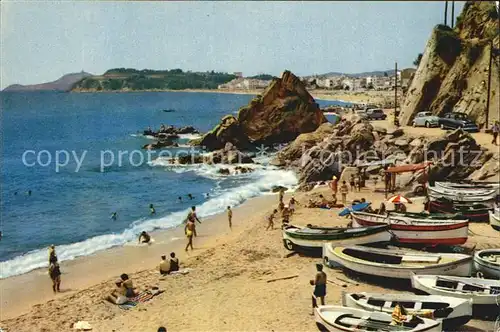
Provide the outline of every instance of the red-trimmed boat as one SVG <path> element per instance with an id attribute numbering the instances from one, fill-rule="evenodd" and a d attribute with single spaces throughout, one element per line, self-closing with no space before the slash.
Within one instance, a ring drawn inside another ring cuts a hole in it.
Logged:
<path id="1" fill-rule="evenodd" d="M 470 204 L 459 203 L 444 199 L 437 200 L 429 201 L 428 211 L 432 213 L 448 213 L 457 215 L 462 218 L 470 221 L 483 222 L 488 222 L 489 218 L 489 211 L 493 209 L 490 205 L 478 203 L 474 204 Z"/>
<path id="2" fill-rule="evenodd" d="M 465 243 L 468 237 L 468 228 L 469 224 L 468 220 L 456 220 L 422 219 L 399 216 L 383 215 L 379 215 L 361 212 L 350 212 L 353 219 L 353 227 L 364 227 L 388 224 L 390 225 L 390 231 L 394 236 L 394 240 L 400 243 L 405 244 L 434 245 L 457 245 Z"/>

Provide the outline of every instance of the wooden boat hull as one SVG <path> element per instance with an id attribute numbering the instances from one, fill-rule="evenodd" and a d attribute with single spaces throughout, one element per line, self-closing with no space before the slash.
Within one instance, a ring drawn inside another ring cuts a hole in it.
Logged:
<path id="1" fill-rule="evenodd" d="M 370 258 L 363 259 L 359 257 L 354 257 L 348 254 L 345 249 L 354 249 L 366 252 L 367 258 L 370 252 L 394 252 L 389 250 L 376 250 L 372 248 L 368 248 L 362 249 L 354 247 L 334 247 L 330 244 L 325 244 L 323 248 L 323 254 L 324 264 L 330 267 L 342 267 L 355 272 L 382 277 L 400 279 L 410 279 L 413 273 L 418 274 L 436 274 L 460 276 L 470 276 L 472 268 L 472 257 L 467 255 L 455 254 L 440 254 L 422 253 L 417 255 L 416 253 L 406 253 L 407 256 L 434 257 L 442 257 L 451 258 L 441 263 L 427 263 L 408 265 L 404 265 L 374 262 L 367 260 Z"/>
<path id="2" fill-rule="evenodd" d="M 391 320 L 392 320 L 391 315 L 383 312 L 372 312 L 359 309 L 337 306 L 320 306 L 314 310 L 316 323 L 321 331 L 329 331 L 342 332 L 347 331 L 358 332 L 378 330 L 385 330 L 384 327 L 390 324 Z M 423 322 L 412 328 L 402 327 L 402 330 L 409 332 L 425 331 L 426 332 L 437 332 L 442 330 L 441 322 L 423 318 Z M 371 329 L 360 326 L 350 326 L 346 324 L 341 324 L 343 318 L 360 322 L 368 325 L 372 322 Z M 396 332 L 398 327 L 394 327 Z"/>
<path id="3" fill-rule="evenodd" d="M 455 201 L 468 202 L 484 202 L 493 201 L 498 194 L 498 190 L 495 189 L 493 190 L 478 191 L 473 193 L 462 190 L 449 190 L 441 188 L 431 187 L 430 186 L 427 188 L 427 192 L 430 197 L 436 199 L 443 198 Z"/>
<path id="4" fill-rule="evenodd" d="M 343 292 L 342 297 L 342 302 L 343 306 L 356 308 L 368 311 L 381 311 L 390 314 L 392 313 L 397 302 L 402 303 L 408 313 L 419 316 L 430 311 L 434 317 L 434 309 L 445 308 L 449 308 L 453 310 L 444 317 L 434 319 L 442 322 L 443 329 L 448 330 L 464 325 L 472 318 L 472 301 L 468 300 L 442 296 L 432 295 L 427 295 L 397 294 L 359 293 L 349 293 Z"/>
<path id="5" fill-rule="evenodd" d="M 390 229 L 394 236 L 394 241 L 404 244 L 439 245 L 456 245 L 466 243 L 468 236 L 468 221 L 458 220 L 451 220 L 448 222 L 438 222 L 434 223 L 430 222 L 416 222 L 406 219 L 396 219 L 399 217 L 387 217 L 363 213 L 356 212 L 351 214 L 353 217 L 353 227 L 365 227 L 386 224 L 390 224 Z"/>
<path id="6" fill-rule="evenodd" d="M 440 287 L 436 287 L 436 280 L 441 276 L 435 275 L 412 275 L 411 279 L 412 287 L 415 289 L 427 294 L 443 296 L 450 296 L 467 300 L 471 298 L 473 305 L 481 305 L 496 306 L 496 299 L 499 294 L 494 294 L 461 290 L 455 290 L 450 288 Z M 480 285 L 484 285 L 491 288 L 500 289 L 500 281 L 490 279 L 468 278 L 464 278 L 449 276 L 443 276 L 443 279 L 459 282 L 462 282 Z"/>
<path id="7" fill-rule="evenodd" d="M 346 229 L 345 233 L 336 235 L 320 234 L 300 234 L 300 228 L 293 227 L 283 230 L 283 241 L 285 248 L 291 251 L 317 251 L 321 252 L 324 243 L 334 243 L 337 245 L 348 245 L 363 244 L 385 242 L 390 242 L 392 235 L 388 232 L 389 227 L 382 225 L 377 225 L 374 227 L 366 227 L 358 230 L 356 229 Z"/>
<path id="8" fill-rule="evenodd" d="M 495 212 L 489 212 L 489 220 L 490 226 L 494 229 L 498 231 L 500 231 L 500 217 L 496 209 Z"/>
<path id="9" fill-rule="evenodd" d="M 489 212 L 492 208 L 482 205 L 477 208 L 473 206 L 467 207 L 466 206 L 460 207 L 456 206 L 450 201 L 446 202 L 438 201 L 430 201 L 429 208 L 430 212 L 443 213 L 458 214 L 459 217 L 466 219 L 470 221 L 475 221 L 479 222 L 488 221 Z"/>
<path id="10" fill-rule="evenodd" d="M 436 188 L 448 189 L 463 190 L 491 190 L 500 189 L 500 185 L 497 183 L 460 183 L 444 182 L 440 182 L 438 181 L 434 183 Z"/>
<path id="11" fill-rule="evenodd" d="M 474 258 L 474 267 L 476 271 L 480 271 L 482 273 L 487 277 L 493 278 L 500 279 L 500 249 L 489 249 L 485 250 L 482 250 L 475 253 Z M 494 254 L 498 256 L 498 262 L 491 262 L 487 260 L 484 256 L 490 254 Z"/>

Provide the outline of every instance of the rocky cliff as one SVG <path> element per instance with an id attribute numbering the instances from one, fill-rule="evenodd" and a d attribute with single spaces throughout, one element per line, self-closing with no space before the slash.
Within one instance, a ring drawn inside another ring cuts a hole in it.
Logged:
<path id="1" fill-rule="evenodd" d="M 225 117 L 218 126 L 204 136 L 200 143 L 210 150 L 221 149 L 228 141 L 239 148 L 247 149 L 249 145 L 268 145 L 288 142 L 294 139 L 300 134 L 314 131 L 323 123 L 327 121 L 314 99 L 307 91 L 304 85 L 299 78 L 289 71 L 285 71 L 281 78 L 273 80 L 263 93 L 255 98 L 246 106 L 240 109 L 237 118 L 230 116 Z"/>
<path id="2" fill-rule="evenodd" d="M 440 115 L 454 110 L 465 112 L 481 126 L 485 126 L 489 62 L 492 45 L 494 49 L 499 49 L 498 13 L 494 1 L 468 1 L 465 5 L 461 14 L 457 19 L 457 24 L 455 30 L 441 24 L 435 27 L 428 42 L 416 73 L 409 88 L 402 107 L 400 122 L 405 125 L 409 125 L 417 111 L 428 110 L 435 114 Z M 499 58 L 494 56 L 492 63 L 491 90 L 489 108 L 489 126 L 495 120 L 499 120 Z"/>

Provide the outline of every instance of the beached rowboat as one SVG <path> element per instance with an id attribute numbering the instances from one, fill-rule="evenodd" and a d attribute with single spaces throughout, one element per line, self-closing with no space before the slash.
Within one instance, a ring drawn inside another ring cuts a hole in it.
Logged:
<path id="1" fill-rule="evenodd" d="M 494 200 L 498 194 L 498 190 L 496 189 L 491 190 L 491 189 L 480 190 L 472 192 L 464 190 L 456 189 L 448 189 L 433 187 L 428 186 L 427 191 L 429 196 L 434 199 L 444 198 L 449 199 L 454 201 L 469 202 L 485 202 Z"/>
<path id="2" fill-rule="evenodd" d="M 463 183 L 443 182 L 435 182 L 434 185 L 439 188 L 448 189 L 472 190 L 487 190 L 500 189 L 500 184 L 496 183 Z"/>
<path id="3" fill-rule="evenodd" d="M 489 218 L 490 226 L 495 229 L 495 230 L 500 231 L 500 212 L 498 208 L 496 208 L 493 213 L 490 210 L 489 214 Z"/>
<path id="4" fill-rule="evenodd" d="M 343 292 L 342 302 L 343 306 L 351 307 L 369 311 L 380 311 L 392 314 L 396 303 L 400 303 L 406 310 L 408 314 L 416 315 L 422 317 L 435 319 L 442 322 L 443 329 L 447 330 L 456 328 L 465 324 L 472 318 L 472 302 L 468 300 L 451 297 L 432 295 L 427 296 L 408 294 L 391 294 L 369 293 L 364 292 L 360 293 L 347 293 Z"/>
<path id="5" fill-rule="evenodd" d="M 461 277 L 434 275 L 414 275 L 411 277 L 412 287 L 415 289 L 431 295 L 450 296 L 465 299 L 472 299 L 473 305 L 496 305 L 500 297 L 500 280 L 475 278 L 469 277 Z"/>
<path id="6" fill-rule="evenodd" d="M 468 255 L 449 253 L 436 253 L 396 250 L 378 249 L 360 246 L 346 247 L 335 247 L 330 244 L 325 244 L 323 248 L 323 256 L 325 265 L 332 267 L 340 266 L 359 273 L 389 278 L 406 279 L 410 279 L 412 273 L 421 274 L 436 274 L 462 276 L 470 276 L 472 268 L 472 257 Z"/>
<path id="7" fill-rule="evenodd" d="M 491 210 L 491 206 L 486 204 L 462 204 L 448 200 L 439 199 L 439 200 L 429 202 L 429 208 L 430 212 L 446 213 L 450 213 L 450 215 L 457 215 L 462 218 L 471 221 L 488 221 L 489 211 Z"/>
<path id="8" fill-rule="evenodd" d="M 447 220 L 411 218 L 394 215 L 385 216 L 361 212 L 352 212 L 351 215 L 353 218 L 353 227 L 365 227 L 379 225 L 390 225 L 390 230 L 394 235 L 395 242 L 404 243 L 409 243 L 427 245 L 453 245 L 462 244 L 467 241 L 469 224 L 467 220 Z"/>
<path id="9" fill-rule="evenodd" d="M 500 279 L 500 249 L 488 249 L 484 250 L 477 251 L 474 255 L 474 266 L 476 270 L 484 274 L 485 276 Z"/>
<path id="10" fill-rule="evenodd" d="M 391 325 L 392 320 L 391 315 L 383 312 L 372 312 L 359 309 L 339 306 L 320 306 L 315 309 L 315 317 L 318 328 L 323 331 L 354 331 L 358 332 L 369 331 L 402 331 L 411 332 L 416 331 L 437 332 L 442 330 L 441 323 L 434 320 L 420 318 L 416 321 L 404 322 L 403 325 Z"/>
<path id="11" fill-rule="evenodd" d="M 289 226 L 283 230 L 283 241 L 286 248 L 291 251 L 322 251 L 323 243 L 327 242 L 345 246 L 349 245 L 375 243 L 380 242 L 389 242 L 392 236 L 388 231 L 389 225 L 376 225 L 376 226 L 357 228 L 333 228 L 311 227 L 305 227 Z"/>

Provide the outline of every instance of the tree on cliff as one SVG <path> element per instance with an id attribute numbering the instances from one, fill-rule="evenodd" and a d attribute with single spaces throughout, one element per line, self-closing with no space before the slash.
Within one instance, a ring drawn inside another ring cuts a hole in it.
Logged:
<path id="1" fill-rule="evenodd" d="M 421 54 L 420 52 L 417 57 L 413 62 L 413 64 L 417 67 L 418 67 L 420 63 L 423 56 L 422 52 Z"/>

